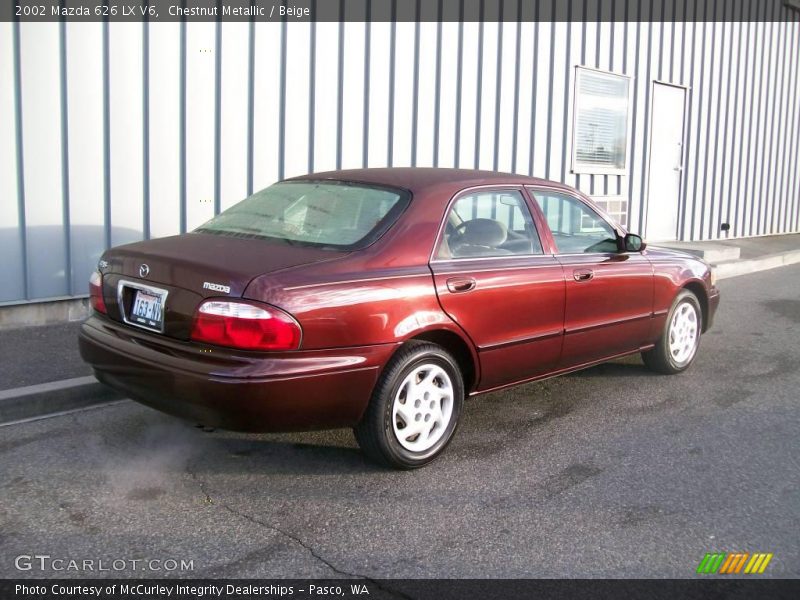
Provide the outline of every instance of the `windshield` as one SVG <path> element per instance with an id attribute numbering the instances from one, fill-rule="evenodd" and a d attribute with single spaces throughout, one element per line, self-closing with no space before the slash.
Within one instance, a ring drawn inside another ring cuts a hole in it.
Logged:
<path id="1" fill-rule="evenodd" d="M 408 203 L 409 195 L 403 191 L 346 182 L 301 180 L 277 183 L 248 197 L 199 227 L 196 231 L 205 233 L 281 240 L 285 242 L 349 250 L 362 248 L 373 242 L 391 226 Z"/>

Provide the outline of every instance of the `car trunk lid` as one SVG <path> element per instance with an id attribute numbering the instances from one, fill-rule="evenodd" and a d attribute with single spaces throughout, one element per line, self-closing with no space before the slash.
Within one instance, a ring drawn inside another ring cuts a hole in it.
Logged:
<path id="1" fill-rule="evenodd" d="M 152 294 L 163 297 L 163 335 L 188 340 L 195 311 L 202 300 L 211 297 L 241 298 L 249 282 L 255 277 L 306 264 L 337 258 L 346 253 L 268 240 L 199 233 L 181 235 L 139 242 L 115 248 L 105 254 L 104 295 L 110 318 L 136 325 L 130 318 L 137 291 L 152 288 Z M 148 328 L 158 332 L 159 327 L 152 325 Z"/>

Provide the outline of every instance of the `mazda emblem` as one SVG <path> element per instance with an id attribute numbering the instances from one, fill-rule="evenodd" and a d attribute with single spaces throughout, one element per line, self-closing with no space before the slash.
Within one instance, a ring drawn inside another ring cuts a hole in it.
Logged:
<path id="1" fill-rule="evenodd" d="M 150 271 L 150 267 L 146 264 L 142 264 L 139 268 L 139 274 L 141 278 L 147 277 Z"/>

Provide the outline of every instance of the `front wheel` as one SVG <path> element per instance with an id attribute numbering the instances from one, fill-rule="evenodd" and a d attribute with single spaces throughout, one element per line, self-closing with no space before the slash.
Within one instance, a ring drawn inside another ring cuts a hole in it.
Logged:
<path id="1" fill-rule="evenodd" d="M 443 451 L 454 435 L 463 404 L 464 394 L 463 378 L 456 362 L 450 354 L 438 345 L 425 342 L 409 342 L 389 362 L 377 383 L 368 407 L 361 421 L 354 430 L 359 445 L 368 457 L 382 464 L 403 469 L 419 468 L 432 461 Z"/>
<path id="2" fill-rule="evenodd" d="M 653 349 L 642 353 L 642 357 L 646 366 L 657 372 L 667 374 L 675 374 L 686 370 L 694 360 L 699 346 L 702 327 L 702 311 L 697 297 L 691 292 L 683 289 L 677 296 L 668 315 L 663 333 Z"/>

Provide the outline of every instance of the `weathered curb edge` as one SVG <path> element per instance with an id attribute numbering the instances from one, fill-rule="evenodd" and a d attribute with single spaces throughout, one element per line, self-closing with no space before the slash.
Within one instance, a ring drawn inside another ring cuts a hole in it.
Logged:
<path id="1" fill-rule="evenodd" d="M 98 382 L 94 376 L 87 376 L 0 391 L 0 425 L 81 409 L 122 399 L 122 395 L 114 390 Z"/>
<path id="2" fill-rule="evenodd" d="M 786 252 L 781 252 L 763 256 L 755 259 L 749 259 L 726 262 L 722 262 L 714 266 L 715 271 L 718 279 L 724 279 L 753 273 L 793 264 L 800 263 L 800 249 Z"/>
<path id="3" fill-rule="evenodd" d="M 68 323 L 83 320 L 91 314 L 91 309 L 88 299 L 83 297 L 44 301 L 37 301 L 29 303 L 9 304 L 0 304 L 0 331 L 33 326 Z"/>

